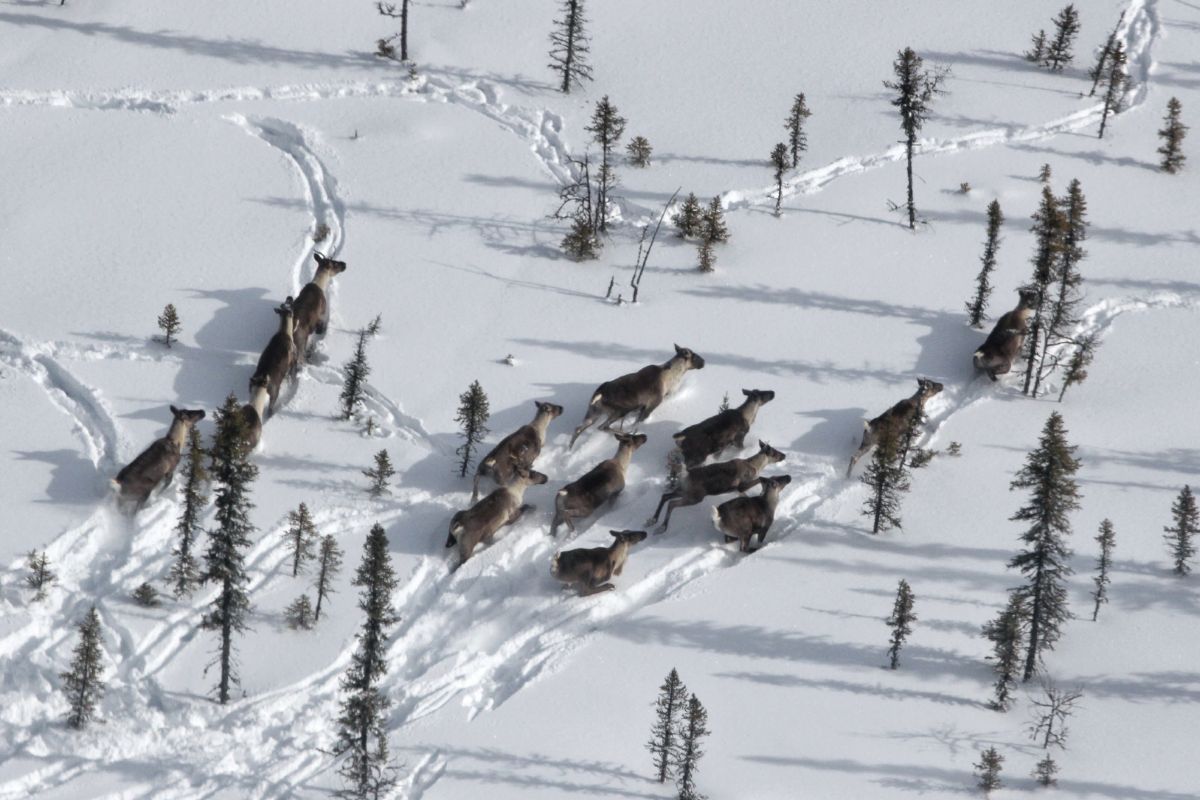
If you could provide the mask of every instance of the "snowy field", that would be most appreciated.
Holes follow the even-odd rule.
[[[416,72],[370,53],[395,27],[364,1],[13,0],[0,6],[0,409],[0,498],[0,798],[318,798],[341,785],[330,756],[339,692],[361,618],[351,580],[371,524],[385,525],[399,582],[386,681],[389,738],[405,798],[669,798],[645,751],[657,688],[673,666],[708,708],[711,731],[698,782],[710,799],[958,797],[975,792],[972,765],[989,745],[1006,756],[1004,797],[1186,800],[1200,795],[1194,736],[1200,716],[1200,579],[1173,577],[1162,532],[1176,494],[1200,472],[1196,336],[1200,275],[1200,133],[1184,144],[1192,160],[1174,177],[1157,169],[1158,128],[1170,96],[1200,132],[1200,5],[1192,0],[1085,0],[1075,64],[1056,75],[1019,57],[1059,8],[1041,1],[607,0],[590,4],[594,82],[564,97],[546,65],[554,1],[417,0],[409,36]],[[240,397],[277,320],[270,310],[312,278],[312,231],[330,229],[320,248],[349,265],[331,286],[331,329],[265,429],[252,496],[251,630],[237,641],[242,685],[227,707],[211,701],[213,634],[197,629],[214,589],[145,609],[129,597],[140,583],[164,583],[180,500],[171,490],[131,520],[115,512],[107,481],[169,425],[168,405],[214,411],[232,389]],[[598,383],[669,357],[676,342],[707,360],[652,417],[616,507],[582,524],[572,546],[607,545],[609,529],[641,528],[662,494],[671,435],[752,388],[776,391],[751,432],[787,454],[771,472],[792,475],[764,549],[745,557],[711,528],[712,499],[675,513],[670,532],[635,546],[615,592],[578,600],[549,575],[554,492],[612,453],[612,437],[590,432],[569,452],[567,442]],[[1076,614],[1045,666],[1060,685],[1082,687],[1056,789],[1036,787],[1027,695],[1005,714],[988,709],[992,677],[980,628],[1004,605],[1021,527],[1008,519],[1027,498],[1007,487],[1056,408],[1082,461],[1069,599]],[[1089,201],[1084,326],[1103,340],[1086,384],[1036,400],[1022,396],[1015,374],[995,385],[972,370],[971,354],[985,335],[964,324],[992,198],[1006,214],[991,312],[997,317],[1029,278],[1040,165],[1051,164],[1056,194],[1078,177]],[[562,404],[537,467],[551,478],[526,496],[538,508],[455,571],[443,545],[450,515],[469,504],[470,483],[453,475],[457,397],[477,379],[491,398],[490,445],[533,417],[533,399]],[[556,192],[590,142],[584,127],[603,94],[655,148],[649,169],[619,166],[620,216],[598,261],[575,263],[561,254]],[[868,490],[844,470],[868,419],[913,392],[918,375],[946,384],[930,405],[926,447],[963,446],[914,474],[900,529],[873,537],[859,511]],[[660,236],[635,306],[604,300],[611,278],[626,297],[640,232],[677,188],[723,199],[732,241],[718,248],[716,273],[697,273],[695,244]],[[906,189],[899,123],[882,83],[903,46],[952,69],[915,160],[917,209],[928,222],[913,233],[889,207]],[[282,611],[312,580],[292,577],[280,533],[301,500],[347,553],[331,607],[313,632],[288,629]],[[59,681],[77,637],[74,625],[94,602],[102,618],[108,689],[96,726],[70,731]],[[1085,71],[1121,12],[1133,87],[1102,141]],[[381,313],[366,407],[379,426],[374,438],[335,418],[344,365],[360,328]],[[812,108],[808,153],[786,179],[782,217],[775,218],[769,155],[796,92]],[[919,618],[898,671],[886,670],[887,618],[899,578],[912,584]],[[1118,531],[1110,604],[1090,621],[1095,529],[1107,516]],[[60,579],[41,602],[24,586],[26,552],[45,549]],[[384,446],[398,468],[391,495],[371,501],[361,472]],[[178,307],[184,332],[171,350],[151,339],[164,304]]]

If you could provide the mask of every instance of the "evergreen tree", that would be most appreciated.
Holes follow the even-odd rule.
[[[1017,568],[1028,580],[1027,585],[1017,589],[1028,608],[1028,644],[1022,679],[1027,682],[1033,675],[1043,651],[1052,649],[1060,634],[1061,625],[1068,619],[1066,579],[1072,572],[1068,562],[1071,554],[1065,539],[1071,532],[1069,517],[1071,512],[1078,509],[1080,493],[1073,477],[1080,465],[1073,455],[1076,448],[1067,443],[1066,432],[1061,415],[1053,411],[1043,428],[1037,449],[1030,453],[1011,485],[1011,489],[1031,489],[1030,501],[1011,517],[1011,521],[1026,522],[1030,524],[1021,538],[1028,548],[1009,561],[1009,567]]]
[[[1005,758],[999,754],[993,746],[981,752],[981,759],[975,766],[979,786],[986,793],[1001,787],[1002,782],[999,776]]]
[[[1185,485],[1171,508],[1175,526],[1166,526],[1164,529],[1168,535],[1164,537],[1169,546],[1175,575],[1185,576],[1191,572],[1190,562],[1197,550],[1193,540],[1200,528],[1200,516],[1194,496],[1189,486]]]
[[[995,619],[983,626],[982,635],[992,644],[993,654],[993,671],[996,677],[993,697],[989,706],[998,711],[1005,711],[1010,707],[1021,667],[1027,609],[1022,593],[1015,591],[1010,593],[1008,603]]]
[[[721,412],[729,410],[730,406],[729,396],[727,392],[723,396],[722,402],[719,406],[718,411]]]
[[[811,111],[807,108],[804,92],[796,95],[785,123],[785,129],[788,134],[788,145],[791,168],[798,168],[801,153],[807,151],[807,135],[804,129],[807,120],[811,115]]]
[[[1060,71],[1073,61],[1072,47],[1080,26],[1078,13],[1075,9],[1073,4],[1069,4],[1061,10],[1054,21],[1055,29],[1055,35],[1046,52],[1045,63],[1052,71]]]
[[[398,584],[391,562],[386,533],[381,525],[375,524],[367,535],[362,561],[352,583],[362,588],[358,605],[365,615],[362,627],[357,635],[357,645],[349,667],[339,686],[343,694],[333,754],[343,760],[339,771],[351,788],[345,794],[355,797],[372,797],[379,788],[372,785],[385,774],[380,770],[386,767],[386,744],[381,751],[379,742],[387,737],[383,718],[391,703],[377,684],[387,671],[386,647],[390,629],[398,620],[390,600]]]
[[[382,326],[382,315],[380,312],[368,325],[366,328],[366,333],[369,338],[373,338],[381,332]]]
[[[1032,261],[1034,268],[1031,286],[1037,293],[1036,303],[1025,341],[1026,355],[1026,366],[1023,393],[1028,395],[1032,389],[1044,324],[1044,313],[1048,290],[1055,276],[1055,269],[1058,264],[1062,250],[1065,220],[1057,199],[1048,185],[1043,185],[1042,198],[1038,211],[1033,216],[1034,224],[1032,228],[1036,243],[1035,254]]]
[[[460,404],[455,420],[461,424],[461,432],[464,442],[455,451],[459,458],[459,477],[465,477],[473,462],[476,448],[490,430],[485,426],[490,414],[489,401],[478,380],[472,382],[467,391],[460,395]]]
[[[35,590],[34,601],[40,601],[46,598],[48,589],[57,579],[57,575],[49,567],[49,561],[47,553],[33,550],[26,556],[26,566],[29,572],[25,579],[26,586]]]
[[[700,272],[707,273],[715,271],[716,257],[712,241],[708,239],[704,239],[699,243],[698,258],[698,268]]]
[[[159,595],[156,589],[148,582],[142,582],[135,590],[132,594],[134,601],[143,607],[152,608],[160,605]]]
[[[993,200],[989,205],[987,211],[988,222],[984,253],[981,258],[982,267],[977,277],[977,286],[975,296],[966,306],[969,317],[968,323],[978,329],[986,318],[985,312],[992,289],[990,277],[995,268],[999,244],[999,232],[1004,219],[998,200]]]
[[[1041,66],[1045,65],[1047,50],[1047,37],[1044,29],[1040,29],[1038,33],[1033,36],[1030,50],[1024,52],[1024,58],[1029,61]]]
[[[1117,39],[1117,34],[1126,13],[1123,9],[1117,24],[1110,33],[1099,53],[1095,65],[1089,70],[1088,75],[1093,81],[1088,97],[1094,96],[1097,87],[1106,70]]]
[[[314,557],[314,548],[318,539],[318,533],[309,511],[305,503],[301,502],[296,510],[288,513],[289,526],[283,534],[291,553],[292,567],[292,576],[296,577],[303,567],[305,561],[310,560]]]
[[[703,240],[715,243],[726,243],[729,238],[729,232],[725,222],[721,200],[719,196],[714,196],[706,209],[702,214],[700,230],[700,235]]]
[[[176,309],[173,304],[167,304],[162,313],[157,319],[158,328],[164,332],[164,344],[169,348],[171,346],[173,339],[177,339],[178,334],[181,330],[181,323]]]
[[[690,193],[679,210],[672,215],[671,222],[675,226],[680,237],[687,238],[701,235],[704,214],[694,193]]]
[[[372,480],[368,490],[372,497],[377,498],[389,491],[388,484],[389,479],[394,475],[395,471],[390,462],[390,458],[386,449],[381,449],[374,457],[375,467],[361,472]]]
[[[1103,138],[1108,118],[1125,110],[1125,93],[1128,87],[1128,77],[1125,71],[1126,59],[1126,54],[1123,43],[1118,41],[1115,45],[1111,55],[1108,70],[1102,80],[1105,90],[1103,101],[1102,116],[1098,138]]]
[[[1177,98],[1173,97],[1168,101],[1166,117],[1164,119],[1165,128],[1159,130],[1158,134],[1163,140],[1163,145],[1156,151],[1163,157],[1160,165],[1163,170],[1171,174],[1175,174],[1181,169],[1186,157],[1182,152],[1181,145],[1188,129],[1180,120],[1181,104]]]
[[[1094,600],[1093,621],[1097,620],[1100,607],[1108,602],[1107,588],[1111,581],[1108,574],[1112,561],[1112,551],[1115,545],[1115,530],[1110,520],[1106,519],[1100,525],[1099,532],[1095,539],[1100,545],[1100,554],[1097,560],[1097,573],[1093,580],[1095,587],[1092,596]]]
[[[571,227],[568,233],[561,242],[562,249],[576,261],[591,260],[597,258],[601,246],[591,216],[578,212],[572,219]]]
[[[78,624],[79,641],[75,647],[70,670],[59,674],[63,681],[63,690],[71,707],[66,720],[70,727],[80,729],[95,717],[97,704],[105,692],[105,685],[103,681],[104,666],[101,660],[101,624],[96,608],[93,604],[84,619]]]
[[[676,671],[673,667],[660,688],[660,693],[656,702],[656,718],[651,731],[651,737],[646,746],[650,752],[658,782],[663,783],[673,772],[676,765],[680,743],[679,729],[686,705],[688,692]]]
[[[699,760],[704,754],[701,744],[703,738],[709,735],[710,731],[707,727],[707,713],[695,694],[690,694],[678,734],[680,738],[676,770],[676,780],[679,800],[704,800],[704,796],[696,790],[695,779]]]
[[[597,235],[593,185],[590,169],[590,156],[586,155],[582,160],[572,159],[573,179],[559,189],[560,206],[552,216],[557,219],[571,219],[571,229],[561,242],[562,249],[576,261],[596,258],[601,245]],[[565,211],[569,206],[571,211]]]
[[[927,418],[924,407],[918,406],[910,417],[898,440],[898,458],[900,467],[904,468],[907,463],[910,467],[913,461],[917,459],[917,453],[923,452],[917,445]],[[927,463],[932,457],[931,454],[923,463]],[[913,459],[909,459],[909,453],[914,453]]]
[[[205,486],[208,480],[208,473],[204,466],[206,452],[203,447],[199,430],[193,426],[190,430],[184,471],[183,508],[175,528],[178,539],[172,554],[173,559],[168,578],[177,598],[191,593],[201,580],[201,571],[193,551],[195,540],[200,531],[200,518],[209,499],[205,493]]]
[[[1045,163],[1040,167],[1038,179],[1044,186],[1049,186],[1052,176],[1052,171],[1050,163]]]
[[[908,584],[905,580],[901,579],[898,586],[898,590],[891,616],[885,621],[892,630],[888,654],[890,661],[890,668],[894,670],[898,667],[900,651],[911,632],[912,623],[918,620],[913,611],[914,597]]]
[[[775,216],[779,216],[781,212],[781,204],[783,193],[783,177],[788,168],[788,153],[787,146],[782,142],[776,144],[772,151],[770,159],[774,172],[774,179],[776,183],[775,206]]]
[[[314,586],[316,597],[316,605],[313,616],[314,622],[319,621],[323,601],[327,599],[333,592],[331,584],[340,572],[343,554],[334,537],[327,534],[322,538],[317,559],[317,572]]]
[[[944,68],[925,70],[923,59],[909,47],[899,52],[893,67],[896,78],[894,82],[885,81],[883,85],[897,94],[891,102],[900,112],[902,130],[905,135],[907,187],[907,210],[910,229],[915,229],[916,217],[913,190],[912,162],[918,134],[929,117],[932,100],[944,92],[942,85],[948,73]]]
[[[592,69],[589,63],[590,41],[585,30],[587,20],[585,15],[584,0],[562,0],[561,11],[563,16],[554,22],[555,27],[551,35],[552,48],[549,55],[551,61],[550,68],[560,76],[560,92],[569,93],[572,85],[582,87],[583,81],[592,81]]]
[[[344,378],[340,400],[342,407],[342,419],[347,420],[351,419],[364,399],[366,379],[371,371],[366,355],[366,342],[369,337],[366,329],[359,330],[354,356],[344,366]]]
[[[642,136],[635,136],[627,145],[626,150],[630,163],[636,167],[643,168],[650,164],[650,159],[653,149],[647,139]]]
[[[1062,229],[1058,260],[1054,267],[1052,299],[1044,329],[1032,393],[1037,396],[1043,379],[1056,370],[1060,362],[1057,358],[1047,360],[1048,351],[1053,346],[1060,347],[1073,341],[1073,331],[1080,322],[1078,308],[1082,301],[1080,287],[1083,281],[1078,268],[1086,253],[1082,247],[1088,223],[1086,219],[1087,205],[1078,178],[1070,183],[1067,197],[1060,200]]]
[[[231,696],[231,689],[238,681],[232,636],[245,632],[250,605],[246,590],[249,580],[245,570],[245,550],[251,545],[250,536],[255,530],[249,519],[249,512],[253,507],[246,493],[259,472],[250,460],[245,438],[245,424],[236,397],[231,393],[216,414],[216,430],[212,447],[213,477],[217,485],[214,500],[216,527],[208,532],[209,541],[205,559],[204,581],[217,584],[219,592],[201,622],[202,629],[217,631],[221,639],[213,663],[219,667],[220,678],[215,689],[219,703],[226,704]]]
[[[1098,343],[1098,337],[1095,333],[1082,336],[1075,340],[1075,347],[1065,370],[1063,382],[1058,399],[1060,403],[1066,391],[1070,386],[1084,382],[1088,376],[1087,368],[1092,363]]]
[[[589,126],[585,126],[585,130],[592,134],[593,140],[601,147],[601,161],[597,178],[597,198],[595,212],[596,217],[595,228],[602,233],[606,231],[610,193],[618,182],[613,163],[613,154],[625,129],[626,119],[620,116],[606,94],[597,104]]]
[[[1055,776],[1059,770],[1059,768],[1051,756],[1047,753],[1045,757],[1037,763],[1033,775],[1041,786],[1046,787],[1054,786],[1057,782]]]
[[[312,604],[307,595],[303,593],[285,609],[284,618],[291,629],[310,630],[313,626],[314,620]]]
[[[884,434],[880,439],[873,454],[871,463],[859,479],[870,488],[870,494],[865,502],[861,513],[872,518],[872,533],[903,527],[899,515],[901,494],[910,488],[904,463],[900,456],[900,437],[895,434]]]

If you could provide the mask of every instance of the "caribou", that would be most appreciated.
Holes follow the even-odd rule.
[[[531,469],[544,444],[549,423],[563,413],[563,406],[534,400],[537,411],[532,421],[507,436],[480,461],[475,475],[471,503],[476,502],[479,497],[481,480],[486,477],[491,478],[497,486],[503,487],[512,483],[520,471]]]
[[[456,512],[451,519],[446,548],[458,545],[460,556],[459,566],[466,562],[480,543],[494,535],[500,528],[517,522],[523,514],[531,510],[533,506],[523,503],[524,494],[529,486],[547,483],[547,476],[537,471],[523,469],[518,471],[516,479],[512,484],[495,490],[468,509]]]
[[[306,357],[309,337],[313,333],[323,337],[327,331],[329,311],[326,292],[333,277],[346,271],[346,263],[328,258],[322,252],[314,251],[313,257],[318,266],[312,280],[302,288],[295,301],[295,325],[293,335],[297,356],[297,364],[302,363]]]
[[[657,533],[666,532],[672,513],[676,508],[696,505],[707,497],[733,492],[744,493],[753,487],[768,464],[784,461],[785,455],[760,439],[758,453],[747,459],[739,458],[713,464],[701,466],[688,470],[678,489],[664,493],[653,516],[646,522],[647,526],[656,524],[665,504],[668,511]]]
[[[864,433],[860,446],[851,458],[846,474],[849,478],[855,465],[864,454],[887,437],[899,437],[903,435],[915,416],[923,412],[924,407],[928,400],[943,390],[943,384],[924,378],[918,378],[918,390],[910,397],[900,401],[885,412],[873,419],[864,422]]]
[[[736,409],[728,408],[677,433],[673,437],[683,456],[683,464],[689,468],[702,464],[709,456],[718,454],[731,445],[741,449],[760,407],[774,399],[775,392],[767,390],[743,390],[746,400]]]
[[[250,390],[253,394],[255,383],[266,380],[269,399],[267,410],[268,417],[273,414],[277,405],[280,388],[293,366],[296,356],[296,347],[293,339],[294,329],[294,314],[293,299],[289,296],[282,305],[274,310],[279,317],[279,328],[273,336],[260,356],[256,369],[250,380]]]
[[[203,410],[179,409],[172,405],[170,409],[173,416],[173,421],[166,435],[156,440],[117,474],[113,482],[118,494],[118,507],[127,513],[131,511],[135,513],[143,507],[153,490],[160,484],[164,490],[171,484],[186,440],[192,427],[206,416]]]
[[[647,535],[645,531],[623,530],[610,530],[614,540],[609,547],[583,548],[561,551],[553,556],[551,563],[551,574],[568,587],[575,587],[581,597],[615,589],[610,579],[621,574],[631,546],[644,540]]]
[[[998,381],[998,376],[1010,372],[1013,363],[1019,356],[1023,348],[1029,319],[1033,314],[1038,304],[1038,292],[1032,288],[1021,288],[1019,292],[1019,301],[1016,307],[999,318],[981,347],[973,353],[973,362],[976,369],[985,372],[992,381]]]
[[[782,488],[792,481],[788,474],[774,477],[757,479],[763,491],[758,496],[734,498],[721,504],[713,509],[713,522],[718,531],[724,534],[726,543],[739,539],[741,552],[747,553],[752,552],[750,541],[753,536],[758,536],[758,547],[761,547],[767,533],[772,524]]]
[[[551,535],[556,536],[559,525],[565,523],[571,532],[575,531],[574,520],[591,516],[602,504],[615,501],[625,486],[625,477],[633,453],[648,441],[645,434],[614,433],[619,445],[615,456],[600,463],[579,479],[567,485],[556,494],[555,513],[551,527]]]

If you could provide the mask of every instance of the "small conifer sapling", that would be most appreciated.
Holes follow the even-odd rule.
[[[1122,10],[1117,25],[1113,28],[1097,56],[1097,60],[1093,67],[1089,70],[1088,75],[1093,81],[1088,97],[1094,96],[1098,85],[1105,72],[1117,39],[1118,31],[1127,10]]]
[[[1080,26],[1079,15],[1072,3],[1062,9],[1054,20],[1055,30],[1054,37],[1047,48],[1045,59],[1045,65],[1053,71],[1060,71],[1073,61],[1073,45]]]
[[[1128,87],[1128,78],[1125,68],[1127,58],[1123,43],[1118,41],[1115,45],[1111,55],[1108,69],[1102,81],[1105,87],[1103,102],[1101,123],[1098,134],[1098,138],[1103,138],[1109,118],[1113,115],[1118,114],[1125,110],[1125,93]]]
[[[319,620],[323,603],[333,593],[332,584],[341,571],[343,552],[339,547],[335,538],[328,534],[322,538],[317,559],[317,567],[314,582],[314,590],[316,598],[316,604],[313,615],[314,623]]]
[[[998,200],[993,200],[989,205],[987,211],[987,230],[984,251],[981,257],[981,269],[976,280],[976,292],[971,301],[967,303],[968,323],[971,327],[980,328],[985,319],[988,300],[992,291],[991,274],[995,270],[999,243],[999,234],[1004,218]]]
[[[717,259],[715,253],[713,242],[708,239],[703,239],[699,245],[698,256],[698,268],[701,273],[709,273],[714,271]]]
[[[910,488],[904,462],[900,455],[900,437],[895,434],[884,434],[878,443],[872,457],[872,462],[864,472],[860,480],[869,487],[870,492],[861,513],[872,518],[872,534],[902,527],[900,515],[901,494]]]
[[[654,772],[659,783],[664,783],[673,773],[680,745],[679,726],[686,710],[688,691],[673,667],[662,685],[655,706],[656,716],[651,732],[651,737],[646,746],[652,756]]]
[[[980,753],[980,761],[974,765],[979,788],[988,793],[1003,786],[1000,778],[1004,757],[997,752],[994,746]]]
[[[366,380],[371,370],[367,360],[366,351],[366,343],[369,337],[368,330],[365,328],[359,331],[354,355],[344,366],[343,388],[340,395],[341,409],[341,418],[346,421],[352,418],[365,398]]]
[[[284,533],[284,537],[289,551],[292,564],[292,576],[296,577],[302,570],[306,561],[311,560],[314,556],[314,550],[318,537],[318,533],[306,504],[301,502],[295,511],[290,511],[288,515],[288,526]]]
[[[173,304],[167,304],[162,313],[157,320],[158,327],[162,330],[164,335],[163,342],[169,348],[177,338],[182,326],[176,309]]]
[[[47,590],[57,579],[56,574],[50,568],[47,552],[34,550],[27,554],[26,566],[30,573],[25,577],[25,584],[35,591],[34,601],[42,601],[47,595]]]
[[[884,86],[896,94],[891,103],[899,111],[901,128],[903,132],[906,156],[907,196],[907,215],[910,229],[915,229],[916,213],[913,192],[913,172],[912,165],[918,134],[929,117],[933,100],[946,91],[941,87],[949,71],[942,67],[926,70],[923,59],[909,47],[899,52],[893,66],[896,81],[885,81]]]
[[[1061,402],[1068,388],[1074,385],[1084,382],[1088,376],[1087,369],[1093,361],[1099,340],[1095,333],[1085,335],[1076,340],[1072,354],[1067,364],[1063,377],[1063,381],[1057,401]]]
[[[796,95],[785,123],[785,129],[788,135],[787,143],[789,151],[791,168],[798,168],[801,154],[807,150],[807,134],[804,128],[811,113],[806,104],[805,94],[801,93]]]
[[[1044,29],[1040,29],[1037,34],[1033,35],[1030,49],[1023,54],[1025,59],[1040,66],[1044,65],[1048,46],[1047,41],[1046,33]]]
[[[1156,151],[1163,157],[1160,164],[1162,170],[1170,174],[1175,174],[1181,169],[1186,158],[1182,151],[1182,143],[1188,129],[1181,121],[1180,117],[1182,108],[1180,101],[1173,96],[1167,103],[1167,113],[1164,119],[1164,127],[1157,132],[1164,144]]]
[[[702,215],[700,234],[703,239],[716,243],[726,243],[729,238],[729,232],[724,217],[722,202],[719,196],[714,196]]]
[[[1060,769],[1049,753],[1047,753],[1044,758],[1039,761],[1036,766],[1033,774],[1040,786],[1047,787],[1057,785],[1056,775]]]
[[[132,594],[132,597],[137,604],[144,607],[151,608],[156,607],[160,605],[159,595],[154,586],[147,582],[143,582],[135,590]]]
[[[1048,186],[1050,184],[1052,177],[1052,169],[1050,163],[1046,163],[1041,166],[1039,172],[1038,179],[1044,186]]]
[[[770,158],[773,169],[774,180],[776,184],[775,201],[775,216],[779,216],[781,212],[781,203],[783,195],[783,177],[788,168],[788,155],[787,146],[782,142],[776,144],[771,154]]]
[[[698,770],[699,760],[704,754],[702,740],[710,734],[707,724],[708,713],[694,693],[689,698],[681,723],[676,772],[676,782],[679,800],[703,800],[704,796],[697,791],[695,776]]]
[[[78,625],[79,640],[74,649],[70,670],[62,673],[63,689],[70,707],[66,722],[71,728],[80,729],[95,717],[96,707],[106,688],[103,680],[104,666],[102,662],[101,639],[101,623],[94,604]]]
[[[311,630],[314,621],[312,604],[307,594],[302,594],[285,609],[284,616],[286,623],[294,630]]]
[[[465,440],[455,451],[459,459],[457,471],[460,477],[465,477],[473,463],[476,450],[489,431],[486,424],[490,415],[489,399],[479,383],[476,379],[460,397],[460,403],[455,419],[461,426],[460,436]]]
[[[907,582],[901,578],[899,582],[897,594],[891,616],[885,621],[892,630],[888,652],[890,668],[894,670],[898,668],[900,652],[912,630],[912,623],[918,620],[913,610],[914,596]]]
[[[1096,622],[1100,607],[1108,602],[1107,588],[1111,582],[1108,574],[1112,563],[1112,552],[1115,545],[1115,530],[1110,520],[1104,519],[1100,526],[1099,532],[1095,539],[1100,547],[1100,553],[1097,559],[1096,574],[1093,579],[1095,588],[1092,594],[1094,605],[1092,620]]]
[[[1167,534],[1164,538],[1168,544],[1175,574],[1184,577],[1191,572],[1191,562],[1196,552],[1195,537],[1200,528],[1200,517],[1195,498],[1189,486],[1185,485],[1172,506],[1174,525],[1163,528]]]
[[[995,679],[993,686],[993,697],[989,704],[994,710],[1005,711],[1011,706],[1022,667],[1022,654],[1027,610],[1023,596],[1019,591],[1010,593],[1008,603],[995,619],[983,626],[982,635],[991,643],[993,654],[990,658]]]
[[[671,222],[675,227],[679,236],[685,238],[692,238],[700,235],[702,230],[703,211],[695,194],[691,192],[676,212],[671,217]]]
[[[559,90],[565,94],[569,93],[572,86],[581,87],[584,81],[592,81],[592,69],[589,63],[590,43],[585,29],[587,21],[585,14],[585,0],[561,0],[561,17],[554,21],[554,28],[551,35],[550,68],[559,76]]]
[[[626,150],[629,161],[633,166],[641,168],[647,167],[650,163],[650,159],[653,149],[648,140],[644,137],[639,135],[632,138],[627,145]]]
[[[371,496],[377,498],[388,492],[388,481],[396,473],[391,464],[389,455],[386,449],[382,449],[374,456],[374,467],[362,471],[364,475],[372,480],[368,490]]]
[[[204,466],[204,460],[208,454],[203,446],[199,430],[193,426],[190,430],[184,470],[183,506],[175,528],[177,539],[172,555],[172,562],[168,579],[177,598],[191,593],[201,580],[201,571],[194,551],[196,538],[200,532],[200,518],[208,502],[205,487],[208,481],[208,473]]]
[[[617,109],[605,94],[597,104],[590,123],[585,130],[592,134],[594,140],[601,148],[601,161],[597,176],[597,194],[595,210],[595,229],[601,233],[606,231],[612,190],[618,181],[614,165],[614,152],[624,132],[626,119],[620,116]]]

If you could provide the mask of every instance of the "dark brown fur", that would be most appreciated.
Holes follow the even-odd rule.
[[[114,481],[118,491],[118,504],[123,510],[136,512],[143,506],[154,489],[161,484],[164,489],[171,484],[175,470],[181,457],[183,443],[189,429],[206,416],[204,410],[186,410],[170,406],[173,422],[167,434],[154,442],[118,473]]]
[[[849,477],[857,461],[874,446],[886,437],[898,437],[903,435],[914,415],[923,408],[929,399],[944,389],[943,384],[924,378],[918,378],[918,391],[912,396],[898,402],[884,413],[864,424],[865,428],[861,444],[857,451],[853,454],[846,473]]]
[[[563,408],[555,404],[535,401],[537,411],[533,421],[507,436],[480,461],[474,479],[472,503],[479,498],[481,478],[490,478],[500,487],[510,485],[522,470],[530,470],[544,445],[545,430],[549,423],[563,413]]]
[[[512,524],[533,507],[522,503],[525,490],[532,485],[544,484],[547,478],[544,474],[531,470],[521,473],[516,482],[509,486],[496,489],[470,508],[455,513],[451,519],[446,547],[458,545],[460,554],[459,566],[469,559],[477,545],[490,538],[503,526]]]
[[[260,356],[255,372],[249,381],[252,392],[256,381],[266,380],[269,394],[268,417],[274,413],[282,383],[286,379],[294,364],[297,352],[293,337],[294,327],[294,316],[291,297],[274,312],[280,316],[280,326]]]
[[[741,406],[735,409],[727,409],[679,432],[673,437],[683,455],[684,463],[689,469],[702,463],[710,456],[718,454],[730,446],[741,448],[760,407],[774,399],[775,392],[767,390],[743,390],[746,399]]]
[[[583,548],[561,551],[554,556],[551,563],[551,574],[566,585],[577,588],[580,596],[588,596],[599,592],[610,591],[616,588],[609,582],[613,576],[619,576],[627,559],[629,547],[646,539],[646,532],[627,530],[621,531],[611,530],[614,541],[609,547]]]
[[[672,512],[677,508],[691,506],[699,503],[707,497],[733,492],[744,493],[755,485],[763,469],[769,464],[784,461],[784,454],[760,440],[760,452],[748,459],[739,458],[689,469],[677,490],[663,494],[654,515],[645,523],[650,526],[657,522],[664,505],[667,505],[667,515],[657,533],[662,533],[668,528]]]
[[[976,368],[985,371],[991,380],[998,381],[998,376],[1009,372],[1014,362],[1019,356],[1023,347],[1027,331],[1027,320],[1036,306],[1037,294],[1034,289],[1020,289],[1019,294],[1020,299],[1016,308],[1006,313],[999,318],[983,344],[973,355],[973,362]]]
[[[631,455],[648,440],[645,434],[621,434],[614,434],[619,443],[616,455],[600,463],[576,481],[568,484],[555,495],[555,514],[551,528],[551,535],[556,536],[559,525],[565,523],[571,531],[575,530],[574,520],[590,516],[602,505],[616,499],[625,487],[625,475]]]
[[[298,361],[303,361],[307,352],[309,336],[315,332],[318,336],[325,336],[328,322],[328,303],[326,293],[317,280],[326,276],[330,279],[346,270],[346,263],[327,258],[322,253],[314,251],[313,257],[318,266],[313,280],[303,287],[295,302],[295,325],[293,335]]]
[[[729,500],[714,508],[713,515],[714,525],[724,534],[726,543],[735,540],[740,541],[740,550],[747,553],[752,551],[750,541],[754,536],[758,536],[758,547],[761,547],[767,533],[773,523],[774,515],[782,488],[790,483],[791,477],[787,475],[768,478],[760,478],[759,482],[763,490],[760,495],[752,497],[740,497]]]

